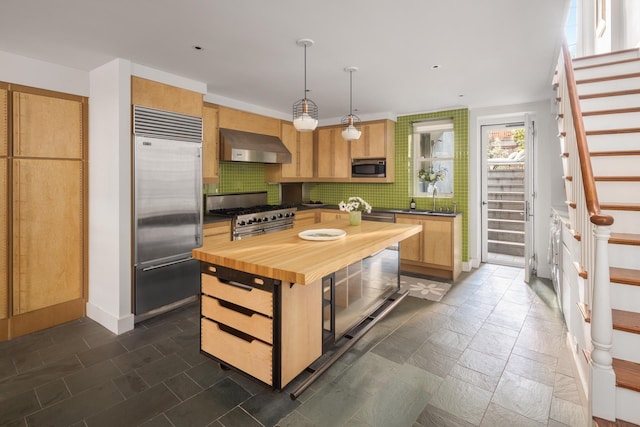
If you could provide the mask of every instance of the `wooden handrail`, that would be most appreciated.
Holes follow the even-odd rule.
[[[586,204],[591,223],[600,226],[607,226],[613,224],[613,217],[601,213],[596,191],[595,181],[589,155],[588,145],[586,139],[586,134],[582,117],[574,74],[572,61],[566,40],[564,40],[562,48],[567,86],[576,136],[577,149],[580,161],[580,167],[583,181]]]

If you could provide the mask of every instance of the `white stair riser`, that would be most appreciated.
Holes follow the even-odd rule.
[[[609,266],[616,267],[634,269],[640,269],[640,246],[613,244],[608,244],[609,262]]]
[[[609,114],[591,116],[583,116],[583,120],[586,131],[595,130],[603,130],[624,129],[637,127],[640,123],[640,112],[635,112],[631,113]]]
[[[640,194],[640,182],[624,182],[596,181],[596,189],[600,203],[606,202],[627,203],[631,202],[630,198],[636,194]]]
[[[587,141],[590,151],[600,151],[637,150],[640,144],[640,133],[626,133],[597,135],[587,135]],[[640,128],[640,123],[633,127]]]
[[[603,210],[604,213],[613,217],[615,222],[610,227],[611,232],[624,233],[633,233],[640,234],[640,212],[632,211]],[[601,199],[600,203],[603,203]]]
[[[629,95],[612,96],[583,99],[580,102],[581,112],[587,112],[598,111],[615,109],[630,108],[640,106],[640,94],[631,94]]]
[[[573,60],[573,64],[574,68],[600,64],[604,64],[617,61],[628,59],[638,58],[638,51],[625,51],[613,53],[607,55],[594,57],[578,58]]]
[[[594,157],[591,157],[591,161],[593,172],[595,176],[635,176],[640,175],[640,156],[598,156]],[[628,196],[632,199],[632,194]],[[640,201],[640,196],[637,201]]]
[[[640,312],[640,286],[628,285],[615,283],[611,283],[611,302],[612,308],[620,310]]]
[[[640,407],[640,393],[627,389],[616,387],[616,418],[635,424],[640,425],[640,412],[637,407]]]
[[[583,79],[587,79],[603,77],[620,75],[634,73],[640,71],[640,61],[638,60],[627,62],[620,62],[594,67],[579,69],[574,70],[575,79],[578,81]]]
[[[593,82],[589,83],[581,83],[577,82],[578,95],[596,94],[615,91],[630,90],[640,88],[640,77],[634,77],[632,78],[627,78]]]
[[[637,350],[640,348],[640,334],[636,334],[613,329],[613,344],[612,355],[614,358],[631,361],[636,363],[640,363],[640,351]]]

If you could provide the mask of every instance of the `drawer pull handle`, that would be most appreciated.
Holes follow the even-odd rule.
[[[219,323],[217,323],[218,326],[220,330],[224,332],[237,337],[241,339],[250,343],[257,339],[256,338],[248,334],[242,332],[223,324]]]
[[[220,306],[222,307],[233,311],[244,315],[248,317],[252,317],[252,316],[257,313],[247,308],[227,301],[221,300],[217,300]]]
[[[236,287],[240,288],[244,290],[251,291],[254,289],[252,286],[240,283],[235,281],[222,279],[219,278],[218,280],[223,283]]]

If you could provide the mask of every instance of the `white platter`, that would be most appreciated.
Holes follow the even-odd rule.
[[[299,237],[305,240],[323,241],[336,240],[342,238],[346,235],[346,231],[339,229],[312,229],[303,231],[298,234]]]

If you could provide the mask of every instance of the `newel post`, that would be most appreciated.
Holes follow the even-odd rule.
[[[613,335],[610,281],[608,254],[608,243],[610,235],[609,227],[603,226],[596,226],[594,230],[595,242],[595,252],[594,275],[591,308],[591,337],[593,348],[591,356],[592,361],[591,376],[591,399],[593,416],[615,421],[615,374],[612,367],[612,357],[611,352]]]

